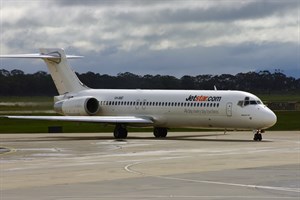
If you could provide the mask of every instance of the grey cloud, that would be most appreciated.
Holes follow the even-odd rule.
[[[95,54],[87,54],[84,59],[75,63],[75,69],[80,72],[91,71],[103,74],[110,74],[115,75],[121,72],[130,72],[142,75],[149,74],[154,74],[174,75],[178,77],[185,75],[210,74],[218,74],[227,73],[234,74],[242,72],[265,70],[273,71],[279,68],[283,70],[291,71],[291,69],[297,69],[297,52],[298,46],[290,43],[283,44],[279,43],[267,43],[262,46],[260,45],[250,44],[216,47],[199,47],[183,49],[178,49],[163,51],[154,51],[144,50],[137,53],[133,56],[131,52],[119,52],[113,55]],[[288,74],[295,76],[300,76],[300,74]]]
[[[78,0],[54,0],[54,1],[57,5],[66,6],[97,6],[95,5],[104,6],[125,5],[130,5],[134,6],[140,5],[138,6],[153,5],[170,2],[174,2],[176,1],[164,0],[84,0],[86,1]]]
[[[136,11],[128,12],[125,8],[124,12],[120,11],[116,12],[112,11],[109,15],[120,20],[125,21],[132,23],[175,23],[198,22],[211,22],[216,21],[220,22],[225,21],[252,19],[262,18],[268,16],[276,14],[282,14],[286,12],[291,9],[296,9],[300,6],[298,1],[272,1],[251,1],[245,4],[239,3],[237,1],[236,5],[230,6],[218,5],[217,3],[213,6],[206,9],[199,7],[193,7],[192,5],[189,7],[183,7],[158,9],[154,8],[143,12]]]
[[[56,0],[55,2],[57,6],[80,6],[84,9],[100,9],[104,8],[108,9],[106,15],[109,20],[120,20],[124,22],[133,24],[152,23],[156,24],[159,23],[171,23],[200,22],[227,21],[249,19],[255,19],[273,15],[281,15],[291,9],[295,9],[299,8],[299,1],[295,0],[283,1],[263,0],[253,1],[247,1],[243,2],[237,1],[221,2],[219,5],[219,1],[182,1],[154,0],[150,1],[140,0],[102,0],[98,1],[92,0],[83,1],[79,0]],[[82,21],[86,18],[88,20],[100,20],[94,17],[90,14],[84,12],[80,18]],[[201,5],[204,3],[211,3],[212,5],[207,8],[195,5]],[[141,9],[145,9],[142,12]]]
[[[212,74],[246,72],[250,70],[281,68],[285,71],[291,72],[300,67],[298,53],[300,48],[298,43],[288,43],[276,39],[286,37],[286,21],[279,16],[286,16],[300,7],[298,1],[248,1],[244,4],[230,0],[227,6],[217,5],[218,1],[208,1],[216,4],[206,8],[189,6],[191,1],[178,1],[183,7],[174,5],[173,1],[85,1],[57,0],[54,5],[52,1],[47,1],[47,5],[38,3],[38,9],[25,8],[29,11],[23,17],[13,22],[7,23],[5,19],[1,19],[2,23],[1,36],[1,48],[7,48],[10,52],[19,53],[30,53],[40,47],[65,47],[68,54],[78,54],[86,57],[80,61],[72,61],[76,70],[80,72],[91,71],[101,73],[115,74],[127,71],[140,74],[164,74],[180,76],[187,74],[191,75],[207,73]],[[1,67],[5,65],[5,69],[19,68],[27,72],[46,70],[42,62],[29,62],[1,61]],[[275,15],[275,21],[280,21],[280,26],[275,23],[271,25],[275,32],[266,31],[270,27],[264,27],[263,23],[259,27],[255,27],[250,32],[248,27],[233,23],[238,20],[257,19],[264,23],[264,17],[273,18]],[[158,45],[165,40],[175,43],[174,47],[158,48],[150,48]],[[249,38],[260,30],[260,34],[267,33],[268,44],[258,37]],[[214,45],[204,45],[211,40],[215,40]],[[134,7],[138,9],[125,9]],[[275,33],[280,37],[274,37]],[[124,48],[128,43],[128,49]]]
[[[71,63],[76,72],[83,73],[89,71],[102,74],[108,74],[115,75],[124,72],[130,72],[142,75],[149,74],[156,75],[154,74],[173,75],[179,77],[186,75],[211,74],[215,75],[225,73],[234,74],[242,72],[265,70],[269,70],[273,73],[275,69],[281,69],[290,76],[300,77],[297,54],[298,50],[298,45],[289,43],[268,43],[263,45],[248,44],[228,46],[208,47],[199,47],[183,49],[176,49],[164,51],[151,51],[144,49],[134,54],[131,52],[123,52],[119,51],[114,54],[110,54],[91,52],[83,54],[77,49],[70,47],[66,49],[67,53],[72,54],[83,55],[85,58],[78,60],[72,60]],[[17,62],[10,60],[2,60],[0,68],[11,70],[16,68],[24,70],[26,72],[35,72],[39,70],[47,71],[43,62],[33,62],[29,60],[17,60]]]

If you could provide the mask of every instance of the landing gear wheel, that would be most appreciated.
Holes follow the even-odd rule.
[[[126,128],[124,126],[120,125],[116,125],[116,126],[114,130],[114,137],[117,139],[123,139],[127,138],[128,132]]]
[[[167,132],[168,132],[167,128],[162,128],[156,127],[155,126],[154,131],[153,133],[156,138],[165,138],[167,136]]]
[[[256,141],[262,141],[262,134],[259,132],[257,132],[254,136],[253,140]]]

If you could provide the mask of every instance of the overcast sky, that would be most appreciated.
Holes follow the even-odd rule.
[[[36,53],[40,47],[63,47],[68,54],[78,54],[84,56],[82,60],[71,61],[73,69],[80,73],[91,71],[97,73],[114,75],[124,72],[129,72],[142,75],[149,74],[173,75],[179,77],[186,75],[211,74],[215,75],[225,73],[235,74],[241,72],[268,70],[272,72],[276,69],[281,69],[285,74],[300,78],[300,0],[212,0],[208,1],[196,0],[83,0],[0,0],[1,39],[0,54],[23,53]],[[29,73],[41,70],[48,71],[42,61],[1,59],[0,67],[9,70],[17,68]]]

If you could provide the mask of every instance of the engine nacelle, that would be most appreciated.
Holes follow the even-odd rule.
[[[100,107],[99,106],[99,102],[96,98],[87,96],[83,96],[85,97],[76,97],[64,100],[59,101],[54,104],[54,110],[58,113],[59,113],[63,115],[76,116],[83,116],[96,115],[98,112]]]

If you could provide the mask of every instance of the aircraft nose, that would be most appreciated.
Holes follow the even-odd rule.
[[[268,108],[266,108],[266,113],[263,120],[266,127],[267,128],[271,127],[276,124],[277,120],[277,116],[276,115],[273,111]]]

